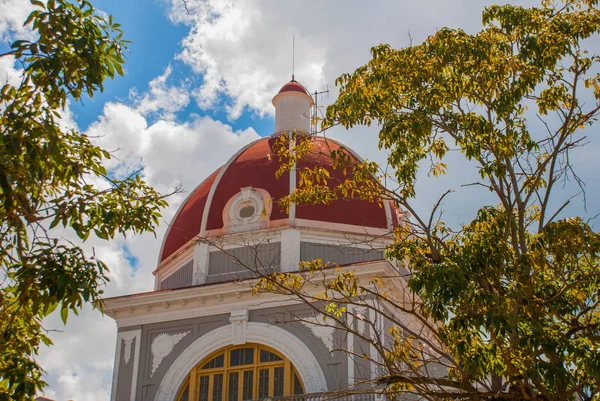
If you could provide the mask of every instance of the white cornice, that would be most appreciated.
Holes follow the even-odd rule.
[[[105,313],[117,321],[117,327],[127,327],[139,325],[229,313],[233,310],[242,307],[252,310],[295,304],[299,302],[291,297],[277,294],[267,293],[252,294],[252,289],[257,279],[191,287],[173,290],[157,291],[103,299]],[[388,261],[379,261],[369,262],[346,266],[339,269],[330,269],[331,276],[348,271],[354,272],[358,278],[366,280],[378,275],[390,275],[396,271]],[[315,286],[314,293],[323,291],[320,286]]]
[[[217,244],[224,249],[232,248],[246,245],[255,240],[262,243],[268,240],[278,240],[281,231],[288,229],[297,229],[302,231],[302,238],[308,241],[337,244],[347,243],[358,246],[362,243],[371,243],[377,247],[383,247],[393,239],[387,230],[333,223],[317,222],[310,220],[296,219],[296,227],[284,226],[217,237],[201,239],[197,237],[190,240],[174,255],[163,261],[153,273],[155,276],[159,271],[162,277],[163,272],[167,272],[182,265],[182,263],[190,258],[193,252],[193,245],[201,241],[209,244]]]

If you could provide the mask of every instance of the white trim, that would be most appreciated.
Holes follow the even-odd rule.
[[[118,327],[128,327],[138,325],[227,313],[236,308],[247,307],[250,311],[264,308],[294,304],[300,302],[286,296],[268,293],[253,295],[251,291],[256,282],[256,278],[239,282],[232,282],[137,294],[105,299],[103,300],[105,313],[116,321]],[[358,278],[367,282],[374,276],[398,274],[389,261],[381,260],[361,263],[358,270],[355,265],[346,265],[338,271],[333,269],[327,273],[333,276],[340,272],[353,271]],[[315,293],[321,290],[314,288]]]
[[[242,295],[241,300],[235,303],[231,303],[215,298],[215,302],[210,303],[205,301],[207,306],[197,306],[200,302],[188,302],[188,309],[180,310],[176,310],[177,302],[173,305],[168,302],[164,302],[170,309],[160,306],[162,310],[143,315],[134,315],[121,317],[117,317],[117,327],[127,327],[187,319],[225,314],[229,314],[234,310],[245,307],[249,310],[258,310],[270,307],[288,306],[300,303],[300,301],[292,300],[268,300],[261,298],[255,300],[255,303],[249,304],[250,301]]]
[[[134,362],[132,374],[131,391],[131,401],[136,401],[136,390],[137,382],[139,371],[139,364],[141,344],[141,328],[136,331],[135,349],[133,357],[134,358]]]
[[[236,233],[221,237],[204,238],[202,242],[209,244],[209,252],[233,249],[248,246],[258,245],[263,243],[280,241],[280,231],[285,228],[279,228],[275,229],[266,229],[254,231]]]
[[[164,245],[168,237],[174,222],[180,213],[183,209],[187,202],[193,195],[200,186],[215,172],[212,172],[199,184],[194,188],[194,190],[189,193],[184,200],[179,206],[168,227],[162,241],[158,256],[158,261],[157,265],[160,266],[162,261],[161,259],[163,252]],[[173,254],[166,259],[169,259],[176,254],[180,250],[176,250]],[[223,169],[222,165],[219,169]]]
[[[370,236],[379,236],[377,237],[391,236],[391,232],[386,228],[381,228],[366,226],[353,225],[342,223],[338,223],[316,220],[312,220],[300,218],[295,218],[295,224],[296,228],[311,228],[326,231],[339,231],[351,234]]]
[[[294,365],[302,379],[307,393],[322,392],[327,390],[326,380],[320,364],[309,348],[297,337],[291,333],[277,326],[254,322],[247,322],[246,341],[265,345],[273,348],[280,352]],[[154,401],[172,401],[184,380],[194,366],[211,353],[233,344],[233,338],[231,324],[216,329],[206,334],[194,342],[184,350],[168,369],[159,386]]]
[[[380,238],[374,238],[370,236],[344,235],[343,233],[332,232],[334,233],[326,233],[308,230],[301,230],[301,242],[315,243],[339,246],[347,246],[364,249],[383,250],[390,241],[384,241]]]
[[[393,231],[394,229],[393,219],[392,214],[391,207],[388,200],[383,203],[386,219],[388,230]]]
[[[200,232],[200,236],[205,238],[206,234],[206,229],[208,217],[213,198],[219,183],[223,176],[230,166],[242,153],[255,144],[263,140],[268,140],[268,137],[262,137],[254,141],[253,141],[245,146],[237,152],[224,164],[213,182],[206,201],[202,217]]]
[[[116,401],[118,382],[119,377],[118,373],[121,362],[121,355],[122,345],[124,341],[131,341],[135,340],[135,349],[133,352],[133,365],[131,383],[130,401],[135,401],[137,381],[137,378],[139,370],[139,359],[141,343],[141,329],[136,330],[118,332],[117,341],[113,379],[111,394],[111,401]]]
[[[377,334],[382,335],[379,333],[375,333],[374,331],[378,330],[379,322],[380,317],[376,314],[376,302],[377,300],[374,299],[366,301],[370,303],[371,308],[368,313],[371,324],[369,325],[370,337],[371,340],[369,346],[370,350],[369,351],[371,360],[370,365],[370,379],[376,379],[378,372],[378,366],[377,361],[379,360],[378,356],[377,351],[374,344],[377,338]]]
[[[117,336],[116,341],[115,360],[114,358],[113,376],[112,381],[111,396],[110,401],[116,401],[117,382],[120,363],[120,359],[122,343],[122,335],[120,332]]]
[[[347,370],[348,376],[348,385],[353,387],[355,380],[354,376],[355,370],[353,355],[354,351],[354,336],[353,332],[355,323],[355,319],[352,316],[354,309],[353,305],[349,305],[348,308],[349,315],[348,316],[349,319],[352,319],[351,324],[351,330],[348,334],[347,339],[347,362],[348,366]]]

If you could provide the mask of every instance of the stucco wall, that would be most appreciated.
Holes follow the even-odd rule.
[[[168,369],[179,356],[195,341],[213,330],[230,324],[230,314],[210,316],[130,327],[121,328],[118,332],[122,333],[141,328],[139,364],[136,381],[133,376],[133,362],[125,365],[122,346],[118,361],[117,400],[130,400],[131,384],[136,382],[135,401],[149,401],[154,400],[160,384]],[[311,350],[323,371],[328,389],[335,389],[346,386],[348,382],[347,373],[348,359],[347,354],[338,351],[334,352],[330,351],[323,340],[316,336],[309,325],[297,322],[290,322],[282,323],[283,319],[292,316],[310,316],[311,311],[301,305],[284,307],[277,307],[250,311],[248,315],[248,322],[275,324],[295,336]],[[166,336],[177,340],[171,351],[157,364],[151,350],[153,341],[160,336],[162,341]],[[333,331],[332,344],[336,347],[345,347],[345,333]]]

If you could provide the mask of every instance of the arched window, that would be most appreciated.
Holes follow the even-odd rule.
[[[247,344],[240,346],[233,346],[222,349],[210,355],[193,368],[182,386],[176,399],[178,401],[243,401],[303,394],[304,386],[296,370],[289,360],[273,349],[262,345],[252,344]]]

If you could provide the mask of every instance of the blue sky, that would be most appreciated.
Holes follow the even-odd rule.
[[[114,21],[120,23],[125,31],[124,38],[131,41],[126,52],[125,76],[106,81],[104,92],[95,94],[93,99],[84,99],[78,104],[73,104],[72,109],[77,116],[76,120],[81,128],[85,129],[101,114],[105,102],[128,98],[131,88],[136,88],[140,91],[147,91],[149,80],[161,74],[173,59],[179,49],[179,43],[186,33],[185,26],[172,24],[166,14],[166,4],[159,3],[154,1],[132,0],[123,1],[115,0],[105,0],[96,5],[104,11],[113,16]],[[181,74],[186,74],[184,69]]]
[[[471,33],[481,28],[481,9],[492,0],[428,0],[397,2],[382,0],[331,0],[327,2],[266,0],[188,0],[191,15],[186,14],[182,0],[94,0],[96,7],[113,16],[122,26],[125,38],[132,41],[126,56],[125,77],[106,82],[105,91],[71,106],[64,122],[76,125],[106,149],[115,150],[115,157],[107,166],[115,171],[127,171],[134,166],[144,165],[144,178],[159,190],[167,191],[180,184],[188,193],[239,149],[256,138],[271,134],[273,127],[273,108],[270,102],[281,86],[291,78],[291,37],[296,36],[296,78],[311,90],[329,87],[331,96],[323,100],[325,105],[336,98],[335,80],[340,74],[352,71],[370,59],[369,48],[382,42],[398,47],[420,42],[441,27],[459,27]],[[41,352],[39,362],[47,371],[48,395],[56,400],[97,401],[109,399],[117,327],[113,320],[86,309],[77,317],[70,317],[68,327],[63,327],[58,317],[50,317],[45,323],[56,345]],[[187,194],[172,196],[157,235],[133,236],[108,243],[92,239],[86,245],[111,267],[111,281],[106,288],[107,297],[153,290],[152,271],[156,268],[159,249],[168,223]],[[417,210],[426,212],[446,189],[456,190],[444,205],[445,217],[456,224],[471,219],[478,205],[496,202],[486,193],[461,185],[478,180],[477,171],[455,152],[448,158],[449,174],[439,179],[428,178],[425,170],[419,177]],[[588,186],[588,217],[600,212],[600,188],[597,177],[600,142],[590,134],[590,144],[575,154],[574,160]],[[0,50],[13,40],[27,35],[21,26],[29,11],[27,0],[0,0]],[[347,144],[362,156],[384,164],[387,155],[377,147],[377,127],[358,127],[348,132],[336,128],[328,134]],[[8,58],[0,58],[0,80],[18,76],[18,66]],[[582,202],[577,198],[565,211],[572,214],[582,213]],[[568,185],[561,193],[568,197],[577,191]],[[522,4],[538,4],[532,0],[522,0]]]
[[[194,73],[187,65],[174,57],[181,51],[180,43],[189,30],[184,24],[171,22],[168,17],[168,6],[165,2],[133,0],[124,1],[106,0],[96,6],[103,11],[113,16],[114,20],[122,25],[125,32],[124,38],[131,41],[126,52],[125,75],[114,80],[107,80],[103,92],[96,93],[93,98],[84,98],[79,102],[72,104],[71,109],[75,115],[75,119],[81,129],[85,129],[99,117],[106,102],[127,101],[131,91],[145,92],[151,80],[162,73],[170,65],[174,71],[167,83],[174,85],[186,82],[192,86],[202,85],[202,76]],[[261,135],[269,135],[273,120],[269,117],[262,118],[250,110],[246,110],[238,119],[228,121],[235,130],[252,127]],[[218,106],[210,110],[201,110],[193,102],[175,114],[178,120],[187,120],[192,113],[202,115],[206,114],[218,120],[227,120],[227,116],[222,106]]]

